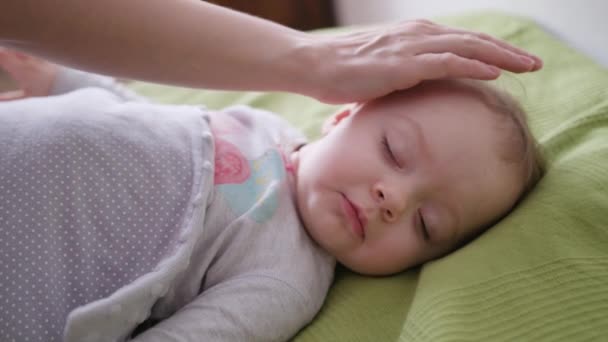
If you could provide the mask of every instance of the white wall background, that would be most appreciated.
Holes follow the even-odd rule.
[[[602,0],[457,0],[334,0],[339,23],[344,25],[373,23],[458,14],[471,10],[482,10],[486,9],[499,10],[509,13],[531,17],[549,31],[574,47],[590,56],[608,68],[608,1]]]

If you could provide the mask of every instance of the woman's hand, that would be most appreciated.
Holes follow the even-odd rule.
[[[426,79],[465,77],[481,79],[495,79],[499,74],[498,68],[516,72],[534,71],[542,66],[541,60],[533,56],[531,62],[526,63],[531,55],[506,43],[487,35],[438,25],[426,20],[411,21],[350,34],[329,36],[300,32],[269,21],[198,0],[111,0],[97,1],[67,0],[58,1],[21,0],[17,1],[0,1],[0,43],[67,66],[117,77],[192,87],[227,90],[284,91],[306,95],[328,103],[360,102],[413,86]]]
[[[14,81],[18,87],[18,90],[11,91],[0,93],[0,101],[6,101],[19,99],[28,97],[43,96],[48,95],[55,79],[58,69],[57,65],[51,63],[45,60],[8,49],[0,47],[0,66]]]
[[[343,35],[312,37],[317,64],[309,90],[305,92],[323,102],[334,103],[360,102],[381,96],[396,90],[408,88],[428,79],[451,78],[471,78],[485,80],[496,79],[500,74],[500,69],[516,72],[536,71],[542,67],[542,62],[539,58],[498,39],[485,34],[442,26],[426,20],[414,20],[394,25]]]

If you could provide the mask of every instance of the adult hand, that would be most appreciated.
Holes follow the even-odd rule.
[[[329,103],[361,102],[412,86],[426,79],[461,77],[491,79],[498,77],[499,71],[495,67],[517,72],[538,70],[543,62],[532,56],[533,62],[527,64],[528,53],[487,35],[438,25],[426,20],[412,21],[349,34],[328,36],[297,31],[269,21],[198,0],[111,0],[97,1],[65,0],[59,1],[20,0],[16,1],[0,1],[0,44],[43,57],[51,61],[84,70],[125,78],[200,88],[259,91],[288,91],[310,96]]]
[[[43,96],[48,95],[55,79],[58,69],[57,65],[36,57],[21,53],[17,51],[0,47],[0,69],[3,69],[13,80],[19,89],[0,93],[0,101],[7,101],[30,97]]]
[[[360,102],[381,96],[397,90],[411,87],[424,80],[446,78],[467,78],[490,80],[498,77],[501,69],[519,73],[539,70],[542,66],[542,62],[539,58],[496,38],[480,33],[439,25],[427,20],[414,20],[393,25],[344,35],[320,36],[314,42],[318,54],[313,57],[318,59],[317,72],[311,74],[314,78],[309,94],[322,102],[335,103]]]

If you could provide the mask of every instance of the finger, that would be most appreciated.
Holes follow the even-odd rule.
[[[8,56],[22,60],[23,60],[31,59],[36,58],[32,56],[19,51],[7,48],[0,46],[0,56]]]
[[[9,72],[14,68],[17,61],[16,55],[12,51],[8,50],[9,51],[0,51],[0,67],[4,69]]]
[[[13,62],[9,60],[3,60],[0,56],[0,72],[4,72],[6,76],[8,76],[12,82],[16,84],[19,87],[23,87],[23,83],[21,78],[21,74],[16,70],[17,68],[15,67]]]
[[[35,57],[22,53],[18,51],[4,48],[0,48],[0,64],[8,66],[24,65],[30,63],[34,63],[42,60]]]
[[[32,64],[27,55],[20,54],[12,50],[6,51],[0,51],[0,69],[3,69],[20,87],[24,87],[27,83],[27,75],[32,73]]]
[[[16,90],[14,91],[9,91],[1,93],[0,94],[0,101],[9,101],[14,100],[21,99],[26,97],[26,93],[22,90]]]
[[[543,62],[541,58],[535,55],[506,42],[506,41],[497,38],[492,36],[485,33],[478,32],[441,25],[436,25],[434,29],[437,34],[456,34],[466,36],[472,36],[482,40],[488,41],[493,43],[502,48],[514,53],[518,55],[526,56],[533,59],[535,63],[534,66],[533,71],[537,70],[542,68]]]
[[[523,55],[512,52],[497,45],[490,41],[481,39],[470,35],[452,34],[443,34],[441,35],[431,36],[417,42],[416,50],[420,53],[439,53],[450,52],[464,58],[473,59],[514,72],[525,72],[532,71],[535,66],[535,60]]]
[[[477,60],[465,58],[452,53],[440,53],[438,54],[430,53],[416,56],[414,65],[418,67],[412,72],[415,72],[419,81],[434,79],[451,78],[467,78],[485,80],[492,80],[497,78],[500,74],[500,69],[494,66],[488,65]]]

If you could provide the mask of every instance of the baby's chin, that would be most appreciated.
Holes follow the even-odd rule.
[[[362,262],[358,262],[349,260],[340,260],[341,258],[336,257],[339,263],[348,269],[354,272],[362,275],[371,276],[388,276],[396,274],[405,270],[412,267],[408,265],[400,265],[388,266],[384,264],[375,264]]]
[[[412,254],[408,256],[393,257],[385,253],[385,250],[373,249],[375,250],[366,249],[365,243],[358,248],[347,253],[334,255],[337,261],[345,267],[356,273],[369,276],[390,276],[419,266],[438,257],[445,255],[450,251],[442,250],[435,251],[437,254],[422,255],[418,254]]]

